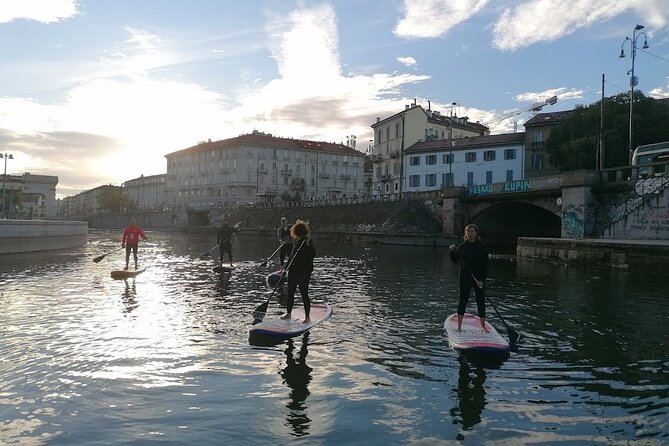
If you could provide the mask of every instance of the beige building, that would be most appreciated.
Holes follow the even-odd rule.
[[[138,210],[162,210],[166,205],[165,187],[166,183],[166,174],[160,174],[148,176],[141,175],[140,177],[131,180],[125,181],[122,185],[126,196],[130,198],[134,204],[134,208]]]
[[[406,106],[403,111],[385,119],[377,118],[377,122],[371,126],[374,131],[374,145],[372,151],[371,158],[374,164],[372,186],[374,195],[383,195],[399,193],[406,189],[406,170],[404,164],[404,150],[418,142],[442,140],[450,140],[474,136],[483,136],[489,134],[489,129],[482,124],[469,122],[467,117],[452,116],[450,111],[448,117],[437,111],[433,111],[429,105],[427,110],[415,103]]]
[[[56,217],[57,212],[56,189],[58,182],[58,176],[40,175],[34,175],[27,172],[22,175],[7,175],[3,182],[4,191],[2,191],[4,202],[4,210],[7,218],[32,219],[51,219]]]
[[[560,168],[547,154],[545,148],[545,144],[550,134],[552,128],[573,114],[573,110],[568,110],[549,113],[540,113],[535,115],[524,124],[526,137],[526,149],[525,178],[529,179],[543,176],[560,174]]]
[[[347,146],[340,144],[275,137],[261,132],[254,132],[233,138],[212,142],[203,142],[195,146],[165,155],[167,160],[166,195],[168,206],[172,208],[182,208],[209,209],[216,206],[247,205],[259,202],[272,202],[343,198],[362,196],[364,189],[364,178],[363,174],[364,154]]]
[[[111,209],[101,208],[101,197],[105,194],[118,194],[119,200],[123,191],[122,187],[111,185],[103,185],[80,193],[73,196],[67,197],[62,200],[62,212],[64,216],[88,216],[114,213]]]

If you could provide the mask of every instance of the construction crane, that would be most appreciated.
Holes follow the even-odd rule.
[[[552,96],[543,102],[535,103],[530,106],[531,107],[521,109],[517,109],[504,114],[482,124],[488,127],[491,124],[499,122],[526,112],[534,112],[536,113],[542,110],[544,106],[550,105],[554,105],[557,101],[557,96]]]

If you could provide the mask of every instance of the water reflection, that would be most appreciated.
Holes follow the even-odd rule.
[[[481,422],[481,415],[486,403],[486,392],[484,386],[487,377],[485,368],[469,361],[464,355],[460,355],[458,361],[460,365],[458,379],[458,386],[454,390],[457,396],[458,406],[451,409],[450,413],[456,422],[462,423],[462,430],[470,430],[472,427]]]
[[[308,435],[310,426],[312,421],[307,414],[307,409],[306,400],[310,393],[308,387],[312,379],[311,374],[313,369],[306,364],[306,359],[308,352],[308,347],[309,331],[303,335],[300,349],[295,356],[295,344],[292,338],[287,341],[287,346],[284,352],[286,356],[286,366],[280,372],[284,382],[290,389],[289,395],[290,399],[286,406],[289,410],[287,417],[287,421],[295,436],[301,436]]]
[[[125,306],[125,313],[128,314],[137,308],[138,304],[136,300],[137,291],[136,288],[136,283],[134,278],[130,279],[124,279],[125,287],[121,299]]]

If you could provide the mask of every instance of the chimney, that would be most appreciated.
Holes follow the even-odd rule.
[[[432,101],[428,100],[428,110],[431,110],[431,102]]]
[[[376,120],[377,123],[381,122],[380,121],[380,117],[377,117]]]

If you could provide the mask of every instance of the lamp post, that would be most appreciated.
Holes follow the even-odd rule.
[[[449,186],[452,186],[454,184],[453,177],[452,169],[453,161],[453,122],[452,123],[453,117],[453,107],[457,105],[456,101],[451,103],[449,122],[449,143],[450,147],[449,162],[449,171],[450,177]]]
[[[629,121],[628,150],[629,154],[629,164],[631,167],[633,152],[633,97],[634,87],[639,84],[634,72],[635,60],[637,47],[636,43],[638,38],[642,35],[644,36],[644,44],[642,49],[646,49],[649,48],[647,41],[647,37],[645,32],[640,32],[645,26],[637,24],[634,28],[632,38],[626,37],[622,43],[619,58],[625,58],[624,48],[625,42],[630,41],[631,61],[631,68],[627,73],[630,77],[630,88]]]
[[[4,153],[5,154],[0,154],[0,158],[4,158],[4,165],[3,188],[3,193],[2,214],[2,218],[6,220],[6,213],[5,208],[6,204],[6,189],[7,167],[7,160],[10,159],[14,159],[12,154]]]

